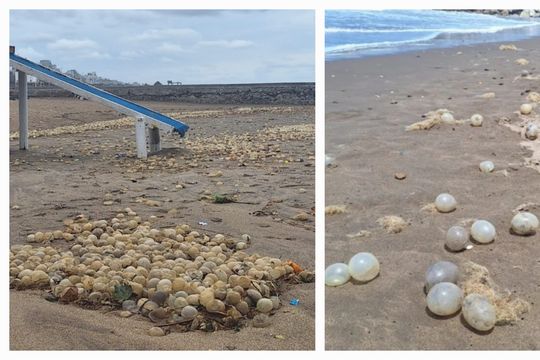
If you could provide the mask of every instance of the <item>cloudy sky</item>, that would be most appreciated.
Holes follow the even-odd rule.
[[[63,70],[75,69],[84,74],[95,71],[101,76],[126,82],[153,83],[158,80],[164,83],[168,80],[180,81],[184,84],[286,82],[315,81],[314,50],[315,36],[313,11],[292,11],[286,10],[256,11],[122,10],[64,10],[54,11],[32,10],[11,10],[10,15],[10,44],[15,45],[17,54],[34,61],[49,59]]]

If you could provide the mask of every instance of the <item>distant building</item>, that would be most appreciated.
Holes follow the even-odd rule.
[[[158,81],[156,81],[153,86],[162,86],[162,83]]]

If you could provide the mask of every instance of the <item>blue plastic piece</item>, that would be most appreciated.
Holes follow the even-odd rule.
[[[294,298],[290,300],[290,305],[296,306],[299,305],[300,300],[296,298]]]
[[[142,106],[129,101],[105,91],[69,77],[14,54],[10,54],[10,59],[21,64],[31,68],[36,71],[67,83],[82,90],[89,92],[97,96],[137,112],[150,118],[168,125],[174,128],[174,130],[183,136],[189,128],[186,124]]]

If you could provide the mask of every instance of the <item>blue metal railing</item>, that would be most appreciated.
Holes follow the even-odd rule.
[[[10,59],[30,68],[42,74],[67,83],[82,90],[134,111],[154,120],[168,125],[174,128],[174,130],[183,136],[189,128],[186,124],[157,112],[117,96],[110,93],[57,72],[38,64],[14,54],[10,54]]]

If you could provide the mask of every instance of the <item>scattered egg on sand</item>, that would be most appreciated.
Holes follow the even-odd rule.
[[[428,308],[431,312],[439,316],[446,316],[451,315],[459,311],[461,307],[463,298],[463,292],[456,284],[448,282],[441,282],[432,287],[428,294],[426,299]]]
[[[449,112],[444,112],[441,116],[441,121],[446,124],[453,124],[455,120],[453,115]]]
[[[335,160],[335,159],[332,155],[328,154],[325,154],[325,166],[328,166],[332,164]]]
[[[539,221],[537,217],[533,214],[529,212],[520,212],[514,216],[511,222],[511,228],[514,233],[518,235],[530,235],[535,234],[539,226]]]
[[[465,249],[469,240],[469,235],[467,231],[464,227],[458,226],[453,226],[447,231],[445,244],[448,249],[455,252]]]
[[[470,233],[473,239],[480,243],[486,244],[491,242],[495,240],[496,234],[496,230],[494,226],[489,221],[483,220],[477,220],[472,224]]]
[[[366,282],[370,281],[376,277],[379,273],[380,269],[380,265],[377,259],[373,254],[365,252],[360,252],[353,256],[349,261],[348,265],[350,276],[359,281]]]
[[[437,196],[435,203],[436,208],[439,212],[446,213],[451,212],[455,210],[457,206],[457,202],[453,196],[447,193],[442,193]]]
[[[525,130],[525,137],[530,140],[535,140],[537,139],[540,132],[540,130],[538,126],[534,124],[528,124]]]
[[[482,161],[479,165],[480,170],[485,173],[489,173],[493,171],[495,167],[494,163],[492,161],[486,160],[488,161]]]
[[[457,265],[449,261],[438,261],[430,266],[426,272],[425,277],[425,289],[427,292],[434,286],[439,283],[444,282],[457,283],[459,276],[459,269]]]
[[[471,125],[471,126],[478,127],[482,126],[483,122],[483,116],[479,114],[475,114],[470,117]]]
[[[350,278],[349,268],[347,264],[343,263],[336,263],[327,267],[325,271],[325,284],[328,286],[339,286],[345,284]]]
[[[520,113],[524,115],[528,115],[532,112],[533,108],[531,104],[525,103],[520,106]]]
[[[474,293],[467,295],[463,301],[462,309],[463,317],[470,326],[479,331],[489,331],[495,326],[496,320],[496,312],[495,308],[488,298],[479,294]]]

